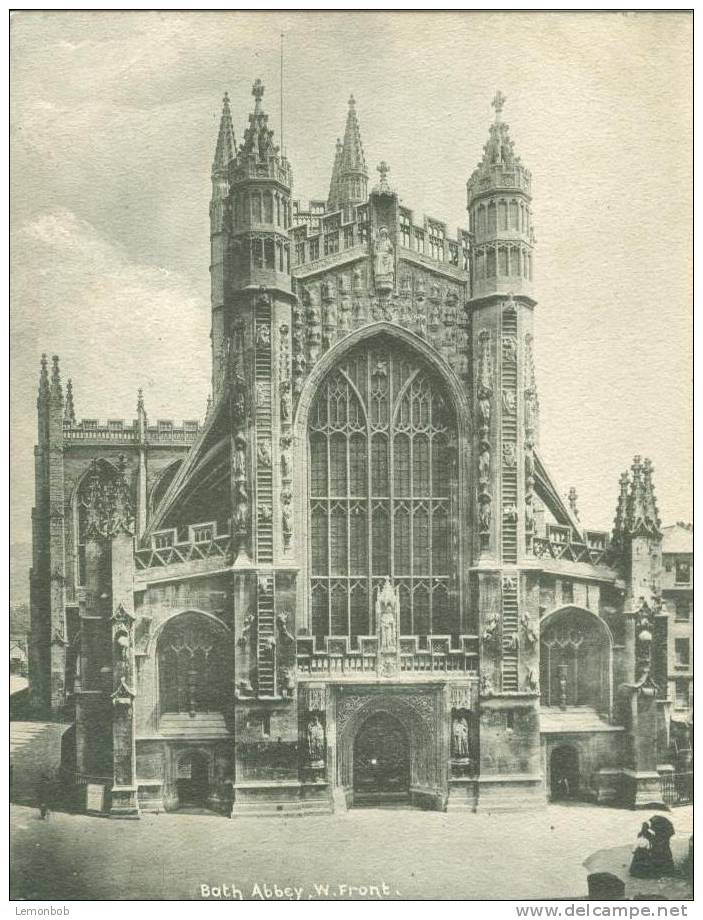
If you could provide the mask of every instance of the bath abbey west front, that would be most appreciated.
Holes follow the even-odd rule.
[[[467,183],[468,231],[415,213],[401,202],[385,162],[369,175],[354,99],[334,154],[328,197],[304,206],[293,198],[291,165],[273,141],[259,80],[253,86],[253,109],[238,143],[226,96],[211,176],[212,396],[204,422],[152,420],[140,391],[135,421],[77,419],[71,382],[62,386],[58,358],[42,362],[39,390],[32,586],[32,683],[35,705],[73,722],[63,738],[62,773],[67,783],[105,792],[99,807],[118,817],[194,805],[233,815],[328,812],[381,801],[441,810],[528,809],[559,795],[633,806],[661,803],[661,773],[671,769],[667,688],[668,618],[659,595],[662,537],[649,462],[638,457],[620,480],[613,534],[589,530],[578,517],[574,491],[566,501],[541,459],[535,361],[531,176],[512,146],[499,93],[483,154]]]

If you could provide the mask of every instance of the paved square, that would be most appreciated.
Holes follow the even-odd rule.
[[[535,814],[449,814],[410,810],[361,809],[334,816],[298,818],[252,818],[233,820],[198,814],[145,815],[138,821],[123,821],[79,815],[53,814],[48,821],[40,821],[37,810],[13,805],[11,813],[12,892],[15,898],[89,899],[199,899],[202,886],[234,886],[250,898],[255,885],[303,888],[302,898],[316,897],[315,885],[329,885],[329,897],[349,894],[338,886],[388,886],[390,897],[421,898],[528,898],[583,897],[586,893],[586,871],[581,864],[594,850],[633,843],[644,814],[575,804],[551,806]],[[678,835],[692,832],[692,808],[685,807],[671,814]]]

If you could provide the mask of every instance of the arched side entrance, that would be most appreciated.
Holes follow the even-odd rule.
[[[405,804],[410,802],[410,743],[407,732],[399,719],[385,711],[378,711],[367,718],[358,729],[353,744],[353,805]]]
[[[205,808],[208,804],[208,799],[210,792],[210,768],[209,759],[206,754],[198,750],[191,750],[180,753],[176,765],[176,788],[179,808],[191,806]]]
[[[388,801],[393,789],[399,792],[408,791],[410,803],[419,807],[441,810],[446,806],[448,782],[449,738],[443,694],[439,691],[414,688],[351,689],[341,693],[336,700],[336,763],[334,768],[335,784],[350,808],[366,792],[379,792],[378,798]],[[384,729],[388,737],[381,737]]]
[[[555,801],[566,801],[578,798],[580,782],[579,755],[577,750],[574,746],[565,744],[555,747],[552,751],[550,757],[550,800]]]

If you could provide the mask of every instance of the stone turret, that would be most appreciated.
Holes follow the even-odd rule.
[[[625,641],[624,660],[624,682],[620,689],[620,702],[624,723],[629,736],[627,750],[628,760],[623,789],[625,800],[632,806],[661,806],[657,753],[668,733],[667,697],[668,616],[661,604],[659,579],[662,566],[661,548],[662,534],[653,485],[653,468],[651,460],[634,457],[630,470],[622,473],[612,541],[615,562],[625,583],[624,624]]]
[[[495,120],[489,130],[489,137],[484,147],[483,156],[467,183],[467,203],[473,242],[473,296],[477,297],[494,292],[531,294],[533,270],[533,236],[531,206],[531,175],[515,153],[508,126],[502,116],[505,98],[499,91],[494,98]]]

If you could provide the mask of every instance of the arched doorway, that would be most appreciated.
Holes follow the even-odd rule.
[[[409,801],[410,783],[410,746],[407,732],[398,719],[386,712],[377,712],[369,717],[360,727],[354,739],[353,752],[353,805],[402,804]]]
[[[572,800],[578,797],[579,787],[579,761],[577,749],[570,745],[560,745],[552,751],[550,759],[550,797],[552,801],[563,801]]]
[[[177,762],[177,775],[176,784],[178,800],[178,807],[206,807],[210,789],[208,757],[200,751],[187,751],[180,755]]]

